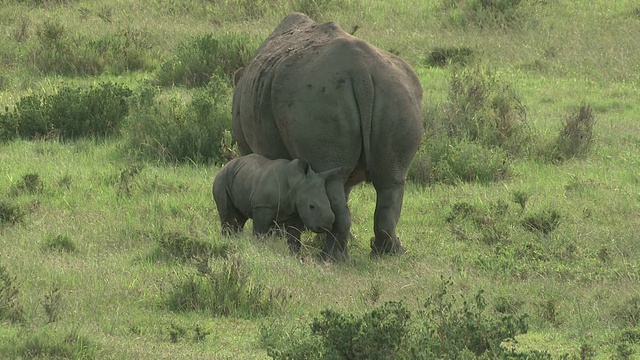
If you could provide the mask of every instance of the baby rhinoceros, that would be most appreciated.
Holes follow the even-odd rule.
[[[301,246],[300,239],[301,232],[306,228],[316,233],[322,233],[331,228],[334,221],[334,216],[325,188],[325,180],[334,174],[338,169],[331,170],[321,173],[314,172],[305,161],[300,159],[290,160],[283,159],[271,160],[256,154],[250,154],[232,160],[221,169],[216,176],[213,185],[213,195],[221,221],[222,233],[226,235],[242,231],[248,218],[253,218],[253,234],[257,236],[265,235],[277,226],[285,231],[288,244],[292,251],[298,252]]]

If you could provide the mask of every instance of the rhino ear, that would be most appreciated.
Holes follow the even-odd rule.
[[[333,169],[331,169],[317,174],[326,181],[327,180],[332,178],[338,174],[339,174],[342,169],[342,167],[338,167]]]
[[[302,159],[294,159],[290,164],[300,171],[306,175],[310,169],[310,167],[306,161]]]

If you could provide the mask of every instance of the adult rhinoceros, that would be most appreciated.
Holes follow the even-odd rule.
[[[350,235],[351,220],[347,202],[350,190],[355,185],[366,180],[371,181],[377,193],[377,199],[374,220],[374,237],[371,241],[372,254],[406,252],[396,234],[396,225],[400,216],[407,170],[420,144],[422,132],[421,111],[422,88],[413,70],[401,59],[352,36],[332,22],[317,24],[304,14],[294,13],[287,16],[263,43],[252,61],[241,73],[234,90],[232,122],[232,136],[236,140],[241,154],[257,153],[268,158],[303,159],[318,172],[341,168],[341,172],[326,180],[327,192],[335,218],[330,234],[326,236],[325,252],[331,259],[344,260],[348,258],[347,240]]]

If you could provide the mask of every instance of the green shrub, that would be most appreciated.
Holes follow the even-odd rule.
[[[30,139],[36,137],[49,135],[53,133],[65,139],[76,139],[86,137],[105,137],[118,133],[124,119],[128,113],[127,98],[133,94],[130,89],[122,85],[111,83],[104,83],[86,89],[66,86],[59,89],[57,93],[50,95],[27,95],[19,100],[14,111],[8,118],[5,113],[5,118],[9,119],[11,131],[24,138]]]
[[[64,252],[69,253],[73,253],[77,251],[77,248],[74,242],[70,236],[66,234],[60,234],[54,235],[49,233],[45,238],[43,243],[42,248],[46,250],[51,251],[62,253]]]
[[[292,0],[292,11],[296,12],[300,12],[305,14],[309,16],[312,20],[319,21],[323,17],[325,13],[333,7],[337,6],[344,7],[345,5],[344,3],[339,1],[333,0]],[[339,2],[341,4],[335,4]]]
[[[212,256],[227,258],[230,250],[228,244],[215,244],[178,232],[167,232],[160,235],[158,239],[156,248],[149,258],[152,261],[162,260],[169,261],[176,260],[184,262],[194,260],[207,259]]]
[[[19,297],[19,290],[16,284],[16,277],[10,276],[6,268],[2,265],[0,265],[0,321],[19,322],[24,321],[24,313],[23,306]]]
[[[465,47],[435,47],[426,57],[425,61],[428,66],[435,67],[442,67],[448,65],[461,65],[463,66],[469,63],[473,58],[474,52],[471,48]]]
[[[331,310],[323,310],[319,317],[314,318],[308,329],[296,328],[292,331],[274,326],[261,326],[261,341],[269,356],[275,359],[484,359],[518,358],[529,359],[547,359],[550,355],[537,352],[516,353],[501,346],[502,342],[528,332],[527,315],[518,313],[518,309],[503,312],[490,310],[481,290],[470,299],[450,294],[451,282],[444,280],[440,290],[426,299],[423,309],[413,312],[400,302],[388,302],[361,315],[345,314]]]
[[[420,349],[427,349],[439,358],[458,358],[468,350],[477,356],[488,356],[494,358],[506,351],[500,345],[505,339],[512,339],[517,335],[526,333],[528,329],[526,314],[516,314],[506,313],[490,314],[482,289],[480,290],[470,299],[458,298],[448,292],[453,282],[444,279],[441,288],[436,294],[429,296],[424,305],[424,310],[420,312],[422,316],[423,325],[430,335],[420,340],[419,345],[415,350],[419,353]]]
[[[541,233],[547,235],[558,227],[560,223],[561,217],[560,213],[555,209],[546,208],[537,212],[527,215],[522,221],[522,226],[529,231]]]
[[[439,182],[453,184],[460,182],[474,182],[487,183],[504,179],[509,176],[509,170],[510,159],[505,151],[498,147],[488,148],[476,142],[467,140],[456,141],[448,137],[440,138],[435,137],[425,140],[414,158],[407,177],[408,180],[424,186]]]
[[[40,193],[44,190],[44,185],[38,173],[28,173],[23,175],[21,179],[12,185],[11,190],[11,195],[16,195],[25,193],[32,194]]]
[[[51,359],[93,359],[97,358],[98,347],[93,340],[74,331],[66,334],[61,334],[47,328],[42,328],[36,331],[30,329],[23,332],[0,347],[0,354],[4,355],[8,358]]]
[[[488,147],[500,147],[514,154],[522,153],[528,145],[530,133],[525,121],[525,111],[518,96],[509,84],[502,81],[494,74],[480,67],[462,69],[454,72],[451,82],[448,99],[444,105],[443,117],[432,124],[426,124],[430,128],[437,132],[442,131],[455,139],[477,141]]]
[[[170,162],[224,163],[227,150],[221,150],[221,144],[224,138],[225,131],[231,128],[230,99],[230,89],[216,76],[207,89],[197,89],[188,103],[179,98],[161,99],[154,97],[155,91],[151,89],[143,90],[143,94],[138,97],[136,107],[129,120],[129,126],[127,130],[130,147],[144,156],[152,159]]]
[[[405,352],[404,342],[409,333],[410,313],[402,303],[396,302],[387,302],[381,306],[361,316],[350,314],[344,315],[331,310],[321,311],[321,317],[314,319],[311,325],[311,330],[313,334],[321,337],[327,353],[325,358],[348,359],[387,359],[400,357]]]
[[[233,256],[224,260],[220,269],[212,270],[189,276],[176,286],[167,294],[164,304],[167,309],[174,311],[199,311],[215,316],[233,316],[243,318],[251,318],[270,314],[281,308],[289,298],[283,289],[273,289],[259,283],[252,279],[242,264],[238,256]]]
[[[63,23],[48,19],[37,26],[36,33],[37,42],[30,50],[29,58],[33,59],[33,65],[38,72],[50,73],[68,76],[97,76],[105,73],[117,75],[136,70],[150,70],[152,63],[149,52],[149,48],[143,32],[129,28],[125,28],[101,37],[95,37],[85,38],[78,35],[69,34]]]
[[[25,210],[17,204],[11,201],[2,199],[4,200],[0,200],[0,226],[7,224],[14,224],[18,223],[22,221],[26,214]]]
[[[640,328],[640,295],[634,295],[621,304],[617,306],[613,313],[614,318],[617,319],[620,324],[626,326],[630,326],[636,328]],[[640,337],[637,339],[640,340]]]
[[[113,33],[109,34],[100,38],[92,38],[82,44],[83,56],[92,61],[84,61],[93,65],[96,69],[83,69],[81,74],[95,72],[102,74],[120,75],[132,71],[150,71],[153,67],[153,63],[149,51],[149,46],[144,33],[142,31],[130,28],[125,28]]]
[[[250,61],[256,49],[248,36],[231,33],[219,37],[209,34],[193,38],[178,45],[174,55],[170,60],[163,62],[155,76],[157,83],[162,86],[183,85],[190,88],[204,86],[210,83],[213,77],[226,78],[230,85],[233,74],[238,68],[243,67]]]
[[[566,116],[564,125],[555,143],[555,160],[564,160],[585,155],[590,149],[593,139],[593,128],[595,124],[595,117],[591,108],[588,104],[583,103],[577,113]]]
[[[519,6],[522,0],[444,0],[444,7],[449,16],[449,22],[457,26],[466,27],[473,26],[482,28],[501,29],[506,29],[515,27],[521,23],[524,18]]]

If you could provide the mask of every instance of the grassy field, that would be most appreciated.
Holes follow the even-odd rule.
[[[135,114],[130,112],[121,131],[112,137],[64,140],[55,136],[7,139],[0,146],[0,358],[198,359],[277,358],[273,349],[303,344],[311,323],[328,310],[358,317],[389,302],[400,301],[417,320],[427,301],[444,289],[451,307],[441,306],[444,327],[453,328],[454,309],[482,312],[489,323],[516,314],[524,319],[527,329],[501,345],[526,358],[627,359],[640,357],[640,159],[640,6],[633,1],[494,1],[489,8],[486,1],[445,0],[203,1],[0,1],[0,104],[7,115],[24,97],[55,94],[65,86],[89,87],[105,82],[118,83],[137,91],[152,82],[159,98],[173,99],[174,114],[199,93],[195,87],[157,83],[164,65],[179,55],[182,43],[197,36],[242,34],[254,50],[288,12],[303,9],[317,21],[334,21],[364,40],[400,55],[415,68],[424,88],[425,123],[446,113],[453,78],[461,66],[432,64],[434,49],[463,49],[467,68],[481,67],[516,93],[534,140],[527,155],[509,157],[509,172],[496,181],[433,181],[425,186],[409,182],[397,232],[410,253],[402,256],[369,258],[376,193],[370,185],[358,186],[349,197],[353,223],[349,263],[324,263],[316,257],[319,245],[309,234],[300,257],[291,256],[283,239],[222,238],[210,187],[220,164],[213,161],[173,161],[141,155],[133,147]],[[553,161],[543,155],[565,123],[585,103],[594,113],[593,139],[585,155]],[[222,114],[230,107],[230,88],[221,91]],[[487,308],[466,309],[481,293]],[[443,336],[444,344],[457,341]]]

